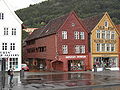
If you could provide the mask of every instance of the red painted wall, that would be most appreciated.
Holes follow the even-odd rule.
[[[88,50],[88,33],[85,29],[84,27],[79,20],[75,13],[71,13],[67,19],[64,23],[59,29],[57,33],[58,34],[51,35],[41,38],[40,38],[35,41],[36,43],[32,45],[26,46],[26,50],[28,48],[37,47],[46,46],[47,48],[46,47],[46,52],[42,52],[28,53],[26,54],[26,58],[45,58],[46,60],[46,62],[48,66],[48,68],[52,68],[51,67],[52,62],[49,62],[49,60],[54,60],[52,61],[56,60],[64,62],[63,63],[63,67],[59,67],[59,65],[57,69],[65,71],[68,71],[68,60],[62,56],[64,56],[67,54],[63,55],[62,52],[62,45],[68,45],[68,50],[69,50],[67,55],[84,55],[87,57],[84,59],[85,63],[85,64],[88,68],[90,63],[89,61]],[[85,49],[85,54],[75,54],[75,53],[74,49],[75,45],[85,45],[86,51]],[[74,31],[84,32],[85,36],[85,39],[83,40],[77,39],[76,41],[74,38]],[[68,39],[64,40],[62,38],[62,31],[65,31],[63,30],[67,31],[68,37]],[[72,23],[76,24],[75,25],[73,28]],[[56,57],[57,53],[55,52],[58,52],[58,57]],[[56,67],[56,66],[52,65],[55,67]],[[57,63],[55,64],[57,65]]]
[[[55,35],[51,35],[43,38],[36,39],[36,43],[32,45],[27,46],[26,49],[34,47],[37,47],[46,46],[46,52],[40,52],[28,53],[26,54],[26,58],[47,58],[45,59],[49,58],[47,59],[53,59],[54,61],[56,53],[55,39]]]
[[[87,69],[91,68],[89,66],[90,63],[88,57],[89,59],[88,54],[88,33],[85,29],[83,25],[79,22],[78,18],[73,12],[68,18],[61,28],[60,28],[58,32],[57,45],[58,46],[57,49],[59,55],[63,55],[62,52],[62,45],[68,45],[68,54],[66,55],[84,55],[88,56],[84,59],[85,63],[86,67],[87,66],[86,70]],[[85,45],[86,51],[85,49],[85,54],[75,54],[75,48],[74,50],[75,45]],[[76,39],[78,40],[74,39],[74,31],[84,32],[85,36],[85,39],[84,40]],[[61,58],[64,63],[64,71],[67,71],[68,69],[68,62],[65,58]],[[67,35],[68,35],[67,39],[62,39],[62,31],[67,31]],[[73,28],[72,23],[76,24],[75,25]]]
[[[84,28],[80,23],[74,14],[71,14],[68,18],[67,20],[64,24],[59,30],[58,32],[57,45],[58,45],[57,49],[59,54],[61,55],[62,53],[62,48],[61,50],[63,44],[64,45],[68,45],[69,51],[68,52],[69,56],[71,54],[75,54],[74,50],[74,46],[77,45],[85,45],[86,49],[86,53],[84,54],[88,54],[88,34]],[[74,31],[78,31],[81,32],[81,31],[85,33],[85,39],[83,40],[77,39],[76,41],[74,38]],[[68,37],[68,39],[62,39],[62,31],[67,31]],[[76,24],[75,25],[73,28],[72,23]]]

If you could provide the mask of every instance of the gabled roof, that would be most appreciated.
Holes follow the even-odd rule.
[[[49,35],[56,33],[58,29],[62,26],[69,15],[70,14],[66,14],[66,15],[58,17],[58,18],[52,20],[45,26],[43,30],[42,35],[41,37]]]
[[[116,25],[116,27],[119,33],[120,33],[120,24],[118,25]]]
[[[48,35],[55,34],[59,28],[63,25],[65,21],[70,14],[65,14],[67,15],[64,15],[49,21],[49,22],[46,26],[41,29],[40,29],[33,31],[33,33],[28,37],[26,41],[27,41],[38,38],[43,37]]]
[[[44,29],[41,28],[34,30],[31,35],[29,35],[25,41],[27,41],[35,39],[40,37],[43,30]]]
[[[99,14],[101,15],[97,15],[83,19],[82,20],[83,23],[86,28],[90,34],[91,30],[92,31],[102,18],[104,14]]]
[[[20,19],[15,13],[14,10],[11,9],[10,4],[9,6],[6,0],[2,0],[9,10],[18,22],[21,24],[23,23]]]

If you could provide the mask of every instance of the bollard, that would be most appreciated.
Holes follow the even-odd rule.
[[[97,67],[94,67],[94,72],[97,72]]]
[[[20,70],[20,77],[24,77],[24,70]]]

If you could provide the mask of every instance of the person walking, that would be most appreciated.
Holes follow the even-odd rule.
[[[8,70],[8,74],[10,77],[10,83],[14,83],[13,82],[14,71],[13,70],[15,69],[11,68]]]

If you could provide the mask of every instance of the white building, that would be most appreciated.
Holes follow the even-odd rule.
[[[0,60],[4,60],[2,59],[6,60],[6,69],[7,71],[10,67],[14,67],[15,69],[15,71],[19,71],[21,68],[21,36],[22,26],[22,22],[18,17],[13,10],[12,11],[8,5],[8,3],[4,0],[0,0]]]

